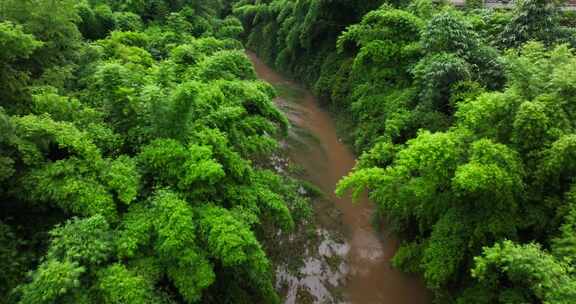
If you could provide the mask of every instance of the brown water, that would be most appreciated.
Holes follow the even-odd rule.
[[[418,304],[430,303],[429,295],[420,280],[400,272],[392,267],[389,261],[397,248],[397,241],[383,229],[377,232],[371,222],[374,207],[365,197],[353,205],[350,197],[338,198],[334,195],[336,185],[341,178],[349,173],[355,164],[355,157],[348,147],[341,142],[337,135],[335,122],[327,112],[320,108],[314,96],[294,83],[287,80],[267,66],[258,58],[253,53],[249,53],[259,77],[273,85],[287,88],[300,93],[291,103],[281,92],[277,102],[286,112],[295,128],[306,131],[313,140],[302,139],[304,144],[295,149],[288,149],[291,160],[304,168],[310,181],[321,189],[332,203],[328,208],[337,208],[341,214],[342,228],[346,239],[343,244],[325,242],[319,246],[325,246],[334,252],[345,255],[345,263],[333,271],[319,274],[321,267],[312,261],[306,263],[304,271],[305,276],[301,283],[308,287],[318,303],[331,302],[345,302],[357,304],[381,303],[386,304]],[[338,285],[342,293],[340,301],[323,297],[322,275],[334,276],[334,280],[328,279],[329,284]],[[298,300],[289,297],[286,303],[298,303]],[[333,230],[335,227],[325,227],[325,230]],[[330,212],[325,208],[317,211]],[[320,248],[320,252],[329,250]]]

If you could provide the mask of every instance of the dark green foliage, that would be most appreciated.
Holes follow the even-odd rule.
[[[113,15],[115,28],[120,31],[137,31],[142,30],[143,24],[140,16],[136,14],[129,12],[114,12]]]
[[[234,12],[242,21],[249,32],[247,40],[248,46],[258,52],[265,59],[283,70],[299,76],[311,85],[318,79],[320,69],[325,59],[330,53],[335,51],[335,42],[339,34],[346,26],[358,21],[363,14],[384,2],[380,0],[344,1],[311,0],[289,1],[261,1],[246,0],[242,1],[235,1]]]
[[[0,267],[0,271],[2,271],[2,276],[0,276],[0,292],[4,297],[8,298],[7,296],[11,291],[15,287],[20,283],[25,275],[30,256],[24,253],[23,249],[27,242],[21,239],[20,239],[16,233],[15,229],[9,225],[0,222],[0,258],[3,262]]]
[[[517,1],[512,18],[501,33],[500,40],[501,45],[505,47],[517,47],[530,40],[536,40],[548,45],[559,42],[567,42],[574,43],[573,31],[562,27],[560,24],[559,2],[555,0],[522,0]]]
[[[19,107],[24,97],[24,88],[30,75],[21,66],[17,65],[17,61],[28,59],[32,53],[44,44],[37,40],[33,35],[25,33],[21,25],[15,24],[9,21],[4,21],[0,23],[0,45],[2,45],[2,49],[0,52],[0,106],[7,108],[14,108]]]
[[[438,53],[425,58],[415,66],[413,72],[415,77],[415,81],[420,90],[420,99],[428,107],[449,114],[452,110],[448,102],[451,86],[455,83],[471,80],[471,67],[466,61],[453,54],[447,53]]]
[[[68,0],[51,1],[47,0],[36,1],[2,0],[0,4],[3,8],[0,14],[0,19],[11,21],[22,25],[26,32],[34,35],[36,39],[43,42],[42,47],[37,49],[30,59],[31,63],[27,67],[31,69],[36,76],[42,73],[44,69],[53,68],[57,65],[64,65],[71,64],[81,45],[81,35],[76,25],[80,20],[76,7],[76,1]]]
[[[236,4],[235,12],[249,29],[248,46],[253,48],[263,57],[281,69],[297,76],[315,89],[320,96],[331,101],[332,109],[339,112],[351,112],[355,129],[354,135],[357,151],[362,151],[382,139],[401,142],[415,135],[417,130],[423,127],[433,130],[445,129],[450,122],[454,107],[450,102],[453,89],[462,82],[475,81],[491,89],[499,89],[503,84],[504,78],[502,65],[498,52],[483,42],[463,15],[445,6],[425,1],[416,1],[406,8],[400,8],[387,4],[375,9],[380,3],[375,2],[362,6],[355,3],[344,4],[340,2],[329,4],[323,1],[276,2],[252,4],[240,1]],[[343,6],[354,5],[348,11],[363,13],[367,11],[358,24],[340,28],[330,27],[335,24],[346,25],[361,17],[350,16],[345,22],[336,13]],[[324,18],[339,18],[328,21]]]
[[[80,2],[76,7],[81,20],[78,25],[78,27],[84,37],[88,39],[100,39],[105,37],[115,26],[115,16],[110,7],[105,4],[100,4],[92,8],[88,2]]]

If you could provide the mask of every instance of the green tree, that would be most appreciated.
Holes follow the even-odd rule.
[[[505,241],[490,248],[485,248],[482,256],[475,259],[475,266],[471,273],[491,292],[485,302],[511,303],[526,302],[565,303],[571,303],[576,296],[576,281],[571,274],[572,269],[546,252],[538,244],[518,245],[509,241]],[[511,282],[514,287],[498,290],[496,286],[500,286],[506,282]]]
[[[4,21],[0,23],[0,44],[3,46],[0,52],[0,61],[1,65],[0,72],[0,106],[9,109],[17,108],[23,106],[20,104],[26,96],[25,89],[29,79],[29,72],[16,63],[20,60],[24,60],[30,58],[34,51],[44,45],[32,35],[25,33],[21,25],[15,24],[9,21]]]
[[[81,44],[81,34],[76,25],[80,20],[76,6],[76,1],[68,0],[43,0],[37,1],[1,0],[0,5],[3,8],[0,14],[0,19],[11,21],[22,25],[23,29],[27,33],[33,34],[38,40],[43,42],[42,47],[35,50],[34,54],[30,58],[30,64],[28,67],[35,75],[39,75],[46,69],[61,65],[67,65],[73,63]]]
[[[502,92],[487,92],[464,99],[457,104],[456,123],[449,131],[434,133],[423,131],[403,146],[377,145],[363,157],[355,172],[341,181],[337,192],[342,195],[346,189],[353,189],[356,197],[366,188],[381,214],[387,217],[395,231],[405,240],[393,262],[403,269],[422,273],[428,286],[433,289],[440,301],[448,301],[492,303],[544,302],[564,303],[573,296],[573,276],[570,253],[573,249],[570,234],[573,229],[571,202],[572,177],[576,172],[571,165],[574,127],[567,119],[573,115],[573,108],[561,106],[571,101],[573,96],[565,93],[574,87],[563,80],[571,79],[566,71],[575,65],[575,56],[564,45],[547,52],[542,44],[532,43],[507,57],[509,78],[507,89]],[[539,245],[520,245],[528,240],[546,245],[554,243],[559,253],[558,257],[549,254]],[[472,277],[466,269],[477,262]]]
[[[553,0],[522,0],[516,2],[512,18],[501,33],[500,42],[503,47],[517,47],[530,40],[537,40],[547,45],[551,45],[558,42],[573,42],[572,33],[560,25],[560,5],[559,1]]]
[[[249,302],[278,303],[279,299],[274,288],[270,262],[259,238],[264,228],[290,230],[310,212],[306,201],[297,191],[300,184],[290,178],[267,170],[270,156],[277,152],[279,139],[287,133],[288,120],[273,103],[274,89],[259,80],[237,37],[242,31],[240,22],[232,17],[223,19],[220,1],[84,1],[77,3],[65,0],[0,1],[0,43],[5,47],[0,53],[3,93],[0,115],[0,258],[11,262],[1,265],[0,296],[2,303],[185,303],[232,301],[241,297]]]

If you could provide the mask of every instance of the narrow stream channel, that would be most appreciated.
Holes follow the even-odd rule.
[[[419,279],[402,273],[392,267],[389,261],[397,247],[397,241],[384,230],[376,232],[371,222],[373,207],[366,197],[354,205],[349,197],[337,198],[334,194],[335,186],[341,178],[349,173],[355,164],[355,157],[348,147],[341,142],[337,136],[335,122],[328,113],[321,108],[313,95],[296,84],[286,79],[267,66],[254,53],[248,53],[260,78],[277,87],[301,93],[292,98],[297,100],[287,101],[285,90],[281,90],[277,102],[285,111],[295,128],[305,130],[315,140],[307,140],[305,149],[289,149],[289,157],[306,171],[308,179],[325,193],[331,204],[328,208],[336,208],[340,215],[345,244],[332,247],[332,250],[344,255],[344,264],[339,267],[337,271],[329,273],[332,277],[327,280],[339,286],[341,297],[338,301],[326,298],[321,299],[322,282],[308,278],[303,280],[313,294],[317,293],[315,302],[322,303],[340,302],[358,304],[380,303],[385,304],[420,304],[430,303],[429,295]],[[299,301],[289,296],[285,303],[299,303]],[[320,227],[330,232],[335,227]],[[325,208],[316,212],[330,212]],[[314,268],[315,263],[310,263],[307,267]]]

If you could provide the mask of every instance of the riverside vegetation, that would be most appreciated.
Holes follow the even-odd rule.
[[[144,1],[0,0],[0,211],[0,302],[5,303],[277,303],[279,298],[273,286],[271,267],[258,236],[273,223],[280,229],[289,230],[310,211],[307,201],[298,194],[299,184],[270,170],[267,160],[277,149],[278,141],[287,131],[287,120],[272,102],[274,91],[271,86],[256,79],[256,74],[237,37],[243,28],[237,18],[225,16],[226,4],[218,1]]]
[[[479,8],[478,1],[467,1],[467,7],[458,10],[447,2],[425,0],[403,1],[334,1],[244,0],[236,3],[233,10],[247,28],[247,45],[280,70],[301,79],[321,97],[333,112],[350,118],[352,133],[350,140],[361,156],[354,172],[341,181],[337,193],[344,196],[349,189],[356,198],[367,190],[378,214],[400,238],[401,245],[393,260],[394,265],[404,271],[420,274],[433,294],[435,303],[574,303],[576,299],[576,154],[575,119],[576,65],[573,13],[561,11],[562,1],[518,0],[512,10],[490,10]]]
[[[350,141],[360,158],[354,171],[340,182],[337,194],[358,196],[367,191],[379,217],[400,237],[400,247],[392,261],[396,268],[422,276],[436,303],[574,303],[576,299],[576,157],[576,40],[573,13],[561,10],[562,0],[518,0],[512,10],[487,10],[471,0],[460,10],[443,1],[325,0],[0,0],[0,303],[279,303],[271,266],[263,241],[278,231],[289,231],[310,215],[308,200],[300,194],[301,182],[275,172],[270,162],[290,125],[272,101],[275,89],[257,78],[243,44],[283,73],[302,79],[336,115],[349,117]]]

